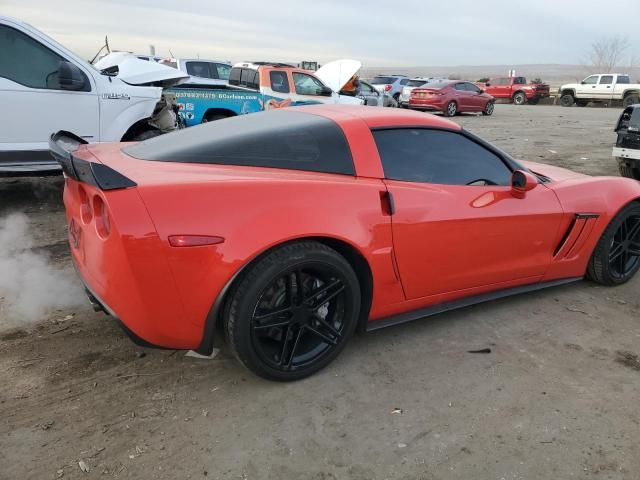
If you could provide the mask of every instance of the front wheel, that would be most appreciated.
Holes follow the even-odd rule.
[[[490,101],[489,103],[488,101],[482,113],[483,115],[488,116],[492,115],[494,111],[495,106],[494,102]]]
[[[640,203],[633,202],[621,210],[613,219],[603,233],[593,253],[588,266],[587,277],[595,282],[610,286],[622,284],[630,280],[640,268]]]
[[[457,105],[455,101],[450,101],[445,110],[444,115],[448,117],[452,117],[456,115],[458,110],[458,109]]]
[[[524,105],[527,101],[526,95],[522,92],[517,92],[513,97],[513,103],[516,105]]]
[[[232,293],[225,309],[224,321],[227,340],[232,350],[241,363],[258,375],[268,379],[288,381],[304,378],[322,369],[338,355],[355,330],[360,310],[360,289],[357,277],[350,265],[339,253],[321,243],[306,241],[280,247],[268,253],[251,266]]]
[[[575,99],[573,95],[571,94],[563,94],[560,99],[560,104],[564,107],[571,107],[575,103]]]
[[[619,165],[619,169],[621,176],[634,179],[636,180],[640,180],[640,169],[631,167],[621,163]]]

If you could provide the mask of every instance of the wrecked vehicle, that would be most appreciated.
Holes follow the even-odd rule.
[[[531,105],[535,105],[542,99],[550,96],[550,88],[548,84],[538,83],[528,83],[526,78],[521,76],[507,77],[491,79],[484,84],[477,85],[488,94],[497,99],[506,99],[511,100],[514,105],[523,105],[527,103]]]
[[[618,121],[615,130],[617,137],[616,145],[613,149],[612,156],[617,160],[620,172],[622,176],[640,180],[640,105],[633,105],[625,108]]]
[[[154,62],[143,61],[126,52],[112,53],[92,65],[40,31],[19,20],[0,16],[0,102],[6,112],[12,112],[0,131],[0,175],[7,176],[40,175],[60,172],[60,165],[52,159],[48,149],[48,139],[52,132],[62,129],[75,132],[88,142],[114,142],[144,139],[179,128],[175,94],[163,93],[163,87],[174,85],[189,77],[185,73]]]
[[[292,106],[316,104],[364,104],[362,99],[337,93],[361,67],[361,62],[353,60],[338,60],[321,67],[316,73],[286,64],[265,62],[241,63],[234,65],[230,72],[228,85],[211,86],[186,84],[171,88],[170,92],[175,93],[180,109],[180,114],[188,126],[261,111]]]

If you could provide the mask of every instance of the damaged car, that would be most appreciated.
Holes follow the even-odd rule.
[[[633,105],[625,108],[618,121],[615,130],[617,137],[616,145],[613,149],[612,155],[617,161],[620,173],[622,176],[640,180],[640,105]]]
[[[92,65],[40,31],[21,21],[6,17],[0,17],[0,102],[7,112],[12,112],[0,131],[0,175],[37,175],[61,172],[59,164],[52,159],[48,150],[48,139],[52,133],[61,129],[72,131],[88,142],[112,142],[141,140],[179,128],[178,107],[174,94],[164,92],[164,88],[174,85],[187,78],[188,74],[154,62],[143,61],[126,52],[118,52],[108,55]]]

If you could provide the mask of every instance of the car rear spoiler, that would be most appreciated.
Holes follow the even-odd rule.
[[[87,141],[68,131],[59,131],[50,137],[49,144],[49,150],[54,159],[60,164],[65,175],[75,180],[95,186],[103,190],[113,190],[134,187],[138,185],[135,182],[108,166],[101,163],[88,162],[73,155],[80,145],[88,144]]]

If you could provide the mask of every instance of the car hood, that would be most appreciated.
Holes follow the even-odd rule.
[[[353,75],[355,75],[361,67],[362,63],[356,60],[343,59],[330,62],[323,66],[315,72],[315,76],[319,78],[322,82],[336,92],[340,91]]]
[[[167,87],[180,83],[185,79],[189,78],[188,74],[174,68],[151,61],[140,60],[135,56],[127,52],[112,52],[95,63],[94,67],[101,71],[110,70],[117,66],[117,77],[124,82],[133,85],[139,86],[152,84]]]
[[[587,175],[581,174],[567,169],[546,164],[527,161],[521,161],[517,161],[533,172],[549,178],[553,181],[560,181],[573,179],[586,178],[589,176]]]

